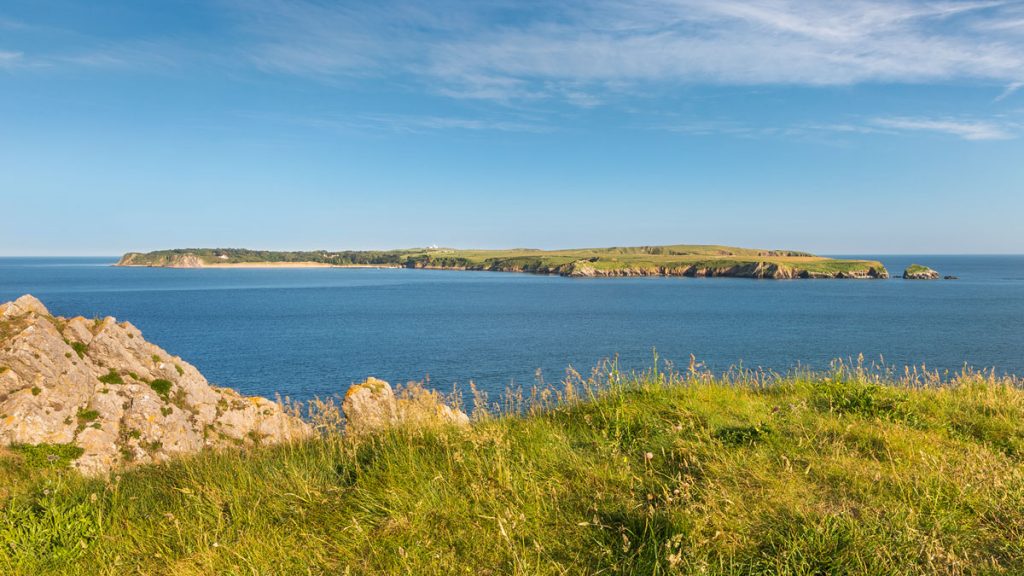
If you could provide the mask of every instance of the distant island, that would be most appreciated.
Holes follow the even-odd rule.
[[[440,248],[424,248],[378,251],[267,251],[227,248],[175,249],[143,253],[131,252],[124,255],[116,265],[172,268],[379,267],[517,272],[582,277],[679,276],[694,277],[736,277],[770,279],[834,278],[889,278],[889,273],[879,261],[832,259],[797,251],[751,249],[712,245],[670,245],[556,250],[522,249],[498,250],[463,250]]]

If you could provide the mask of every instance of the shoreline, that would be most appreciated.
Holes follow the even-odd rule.
[[[879,280],[890,279],[885,276],[858,275],[842,276],[828,276],[818,275],[786,277],[761,277],[750,275],[727,273],[673,273],[630,270],[613,273],[586,275],[563,274],[552,271],[536,271],[517,269],[478,269],[462,267],[352,264],[339,265],[311,262],[295,262],[269,263],[248,263],[204,264],[200,266],[152,265],[111,263],[110,267],[136,268],[158,268],[178,270],[225,269],[292,269],[315,268],[350,269],[392,269],[425,270],[455,272],[478,272],[523,274],[584,279],[660,278],[686,278],[705,279],[728,278],[758,280]]]

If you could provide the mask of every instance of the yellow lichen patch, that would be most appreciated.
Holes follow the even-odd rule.
[[[385,386],[389,386],[387,382],[372,376],[360,383],[352,385],[346,392],[345,397],[348,397],[359,390],[364,388],[368,388],[375,393],[381,391]]]

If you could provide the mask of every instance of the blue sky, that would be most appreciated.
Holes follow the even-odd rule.
[[[461,247],[554,247],[686,243],[715,243],[836,253],[1024,253],[1024,2],[640,0],[573,2],[316,2],[268,0],[147,2],[0,0],[0,255],[107,254],[183,246],[225,246],[290,249],[407,247],[434,244]]]

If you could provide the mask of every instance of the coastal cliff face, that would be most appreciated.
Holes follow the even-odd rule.
[[[867,266],[862,269],[830,272],[811,271],[776,263],[762,262],[725,265],[710,265],[696,264],[685,266],[668,267],[656,266],[646,267],[598,268],[586,261],[577,261],[563,267],[556,272],[562,275],[573,277],[625,277],[648,276],[697,277],[732,277],[762,279],[806,279],[825,278],[848,279],[884,279],[890,276],[883,267]]]
[[[171,254],[154,258],[147,258],[145,254],[132,252],[122,256],[116,266],[136,266],[155,267],[178,268],[200,268],[205,266],[204,260],[198,255],[191,253],[185,253]]]
[[[87,474],[102,474],[114,468],[132,464],[163,461],[173,456],[195,452],[205,447],[230,446],[278,442],[309,435],[309,426],[285,412],[278,403],[259,397],[245,397],[230,389],[211,386],[195,367],[144,340],[139,330],[127,322],[118,323],[114,318],[94,319],[53,317],[39,300],[27,295],[0,306],[0,446],[50,444],[71,445],[78,454],[72,465]]]
[[[410,268],[442,270],[465,270],[545,274],[584,278],[645,277],[728,277],[762,279],[889,279],[889,272],[882,266],[869,264],[845,270],[821,271],[804,269],[798,266],[767,262],[719,263],[697,263],[686,265],[669,266],[624,264],[616,267],[597,267],[592,260],[582,259],[559,265],[555,265],[511,259],[486,261],[481,263],[442,261],[411,261],[405,266]]]

